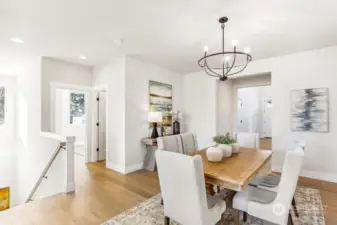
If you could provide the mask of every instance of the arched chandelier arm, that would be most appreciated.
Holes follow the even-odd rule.
[[[227,74],[227,76],[232,76],[237,74],[241,72],[246,69],[248,65],[248,60],[246,64],[241,70],[240,70],[236,72],[231,74]]]
[[[205,60],[205,68],[207,68],[209,72],[213,73],[214,75],[214,76],[218,77],[222,77],[220,76],[222,75],[214,71],[209,67],[206,58]],[[207,74],[209,75],[208,72]]]
[[[206,74],[210,76],[216,77],[218,78],[221,76],[212,74],[211,75],[210,71],[207,70],[207,67],[204,68],[206,69],[204,69]]]

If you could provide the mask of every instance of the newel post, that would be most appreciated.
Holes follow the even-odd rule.
[[[64,192],[67,193],[74,192],[75,190],[75,162],[74,157],[75,139],[77,139],[73,136],[67,136],[66,139],[65,147],[66,153],[66,161],[65,168],[66,166],[65,173],[65,185]]]

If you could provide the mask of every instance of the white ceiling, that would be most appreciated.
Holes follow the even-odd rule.
[[[253,59],[259,59],[333,45],[337,45],[337,1],[331,0],[231,0],[120,0],[0,0],[0,60],[4,60],[19,54],[35,54],[52,57],[93,66],[107,61],[112,58],[125,53],[135,55],[177,72],[185,73],[199,70],[196,63],[199,57],[203,56],[203,46],[207,44],[214,51],[220,50],[221,33],[217,18],[221,16],[228,16],[230,20],[225,29],[226,42],[229,47],[232,39],[238,40],[241,47],[249,47],[252,52]],[[24,40],[25,44],[17,44],[8,40],[14,36],[18,36]],[[121,46],[114,43],[114,39],[125,39]],[[78,59],[81,54],[87,55],[87,60]]]

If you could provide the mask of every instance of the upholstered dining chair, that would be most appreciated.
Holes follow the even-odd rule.
[[[182,154],[158,150],[160,151],[156,151],[156,156],[161,192],[164,202],[165,225],[169,225],[171,219],[183,225],[213,225],[220,221],[224,222],[224,219],[222,215],[226,209],[226,204],[221,196],[207,196],[206,194],[205,181],[201,156],[195,156],[193,157]]]
[[[157,140],[158,150],[162,150],[179,153],[183,154],[184,152],[182,145],[181,136],[179,135],[171,135],[173,136],[168,136],[158,137]]]
[[[281,225],[292,224],[291,214],[289,212],[291,207],[291,203],[296,190],[298,179],[302,165],[304,153],[301,147],[296,147],[294,151],[288,151],[285,158],[280,181],[277,193],[256,187],[248,186],[248,187],[246,192],[237,192],[233,199],[233,208],[237,210],[236,219],[238,219],[238,211],[246,212],[251,215],[270,222]]]
[[[184,154],[188,154],[193,152],[194,151],[198,150],[198,145],[196,135],[192,133],[184,133],[180,135],[181,137],[182,145],[184,153]]]
[[[260,146],[260,141],[259,134],[257,133],[242,132],[238,132],[236,135],[237,141],[240,145],[241,147],[252,148],[259,148]]]
[[[258,175],[251,181],[250,185],[253,186],[263,189],[265,189],[269,191],[276,192],[278,191],[281,176],[277,175],[268,175],[264,176],[262,175]],[[302,148],[303,152],[305,152],[306,145],[305,141],[301,140],[297,140],[299,141],[296,141],[297,145],[294,150],[298,150],[298,148]],[[293,197],[292,204],[296,217],[300,217],[299,216],[296,205],[295,199]]]

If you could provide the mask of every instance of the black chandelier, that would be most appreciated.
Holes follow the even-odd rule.
[[[249,62],[252,60],[252,56],[249,53],[249,48],[245,52],[237,51],[236,44],[238,43],[235,41],[232,42],[233,47],[233,51],[225,51],[224,40],[224,32],[225,24],[229,19],[226,17],[222,17],[218,20],[221,25],[222,33],[222,52],[213,53],[208,55],[208,48],[206,45],[204,50],[205,52],[204,56],[198,61],[198,65],[205,70],[206,74],[211,76],[220,78],[221,82],[227,80],[229,76],[237,74],[243,71],[247,67]],[[221,57],[220,66],[216,66],[214,67],[209,64],[208,60],[213,60],[220,56]],[[220,61],[216,60],[218,62]]]

